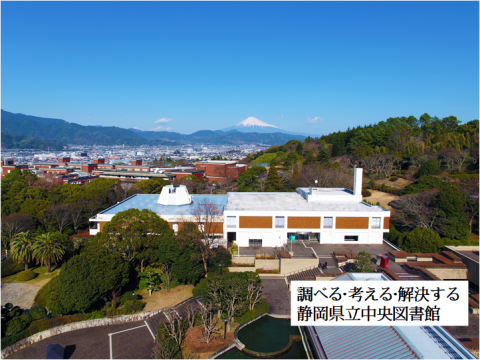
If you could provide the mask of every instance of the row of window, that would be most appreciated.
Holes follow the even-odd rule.
[[[275,228],[285,228],[285,217],[283,216],[276,216],[275,219]],[[236,216],[227,216],[227,228],[235,228],[237,227],[236,222],[237,224]],[[381,218],[379,217],[373,217],[371,223],[371,229],[380,229],[381,227]],[[323,228],[326,229],[332,229],[333,227],[333,217],[324,217],[324,222],[323,220],[324,225]]]
[[[310,238],[303,238],[298,236],[298,234],[297,234],[295,239],[298,240],[318,240],[318,238],[319,234],[312,234],[313,236],[308,237]],[[359,237],[360,236],[354,235],[347,235],[345,236],[344,237],[344,241],[358,241]],[[258,245],[262,246],[262,239],[249,239],[249,245]]]

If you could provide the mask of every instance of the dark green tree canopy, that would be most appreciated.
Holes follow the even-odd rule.
[[[430,159],[425,162],[420,169],[417,176],[421,177],[427,175],[436,175],[440,174],[441,170],[438,161],[434,159]]]
[[[408,252],[417,253],[435,253],[440,251],[443,245],[440,236],[432,230],[424,228],[417,228],[410,232],[406,233],[399,239],[398,244],[402,249]]]
[[[278,172],[275,166],[270,166],[267,176],[266,181],[265,187],[265,191],[270,192],[277,192],[282,191],[282,186]]]
[[[91,246],[79,255],[75,256],[64,265],[60,273],[56,287],[59,295],[59,299],[64,312],[66,313],[74,311],[80,312],[84,312],[88,309],[97,301],[118,285],[125,286],[129,279],[129,264],[121,256],[110,251],[103,247],[97,246]]]

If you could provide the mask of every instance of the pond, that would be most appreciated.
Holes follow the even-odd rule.
[[[239,340],[244,344],[247,349],[259,352],[273,352],[283,349],[289,343],[289,335],[300,335],[298,327],[290,325],[290,319],[280,319],[267,316],[265,316],[250,324],[239,331],[238,336]],[[301,340],[293,342],[292,348],[286,353],[277,358],[302,359],[306,359],[307,357]],[[243,359],[254,358],[234,348],[218,357],[219,359]]]

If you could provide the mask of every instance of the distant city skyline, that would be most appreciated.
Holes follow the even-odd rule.
[[[322,135],[352,127],[376,123],[390,117],[429,114],[440,118],[453,115],[463,122],[479,118],[479,2],[2,2],[2,87],[1,108],[9,112],[60,119],[84,125],[98,125],[189,134],[199,130],[216,130],[234,126],[251,116],[287,131]]]

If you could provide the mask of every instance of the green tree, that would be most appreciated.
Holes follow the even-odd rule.
[[[23,261],[25,266],[25,271],[29,270],[28,269],[28,263],[32,260],[33,252],[33,245],[34,243],[32,234],[28,231],[19,233],[15,236],[11,243],[11,250],[13,258],[17,261]]]
[[[359,253],[355,260],[354,268],[353,272],[363,272],[361,273],[368,272],[374,272],[372,265],[371,258],[372,258],[371,254],[368,253],[364,251],[360,252]]]
[[[296,154],[297,153],[292,151],[290,152],[289,152],[284,162],[284,164],[285,168],[289,168],[294,165],[294,164],[298,159],[298,155]]]
[[[140,274],[141,278],[147,284],[147,288],[149,292],[150,297],[152,293],[152,292],[158,289],[160,281],[160,279],[157,273],[154,268],[149,265],[145,269],[145,271]]]
[[[266,168],[262,166],[254,166],[249,168],[239,177],[238,184],[238,190],[241,192],[248,192],[255,191],[256,187],[255,188],[255,183],[258,177],[262,174],[266,172]]]
[[[141,272],[143,272],[145,262],[151,262],[154,260],[156,251],[159,247],[160,238],[164,236],[170,236],[174,233],[166,221],[162,219],[153,211],[146,209],[140,210],[134,208],[120,212],[113,217],[111,221],[104,226],[102,232],[98,233],[95,238],[98,243],[119,254],[125,258],[128,262],[138,261],[141,267]]]
[[[103,247],[95,246],[89,246],[85,251],[69,260],[61,269],[56,287],[58,292],[61,305],[66,313],[74,311],[83,312],[90,308],[95,302],[107,295],[107,293],[119,285],[124,286],[128,283],[130,270],[129,265],[120,255],[114,253]]]
[[[42,263],[46,264],[48,268],[47,273],[51,273],[51,264],[59,262],[62,258],[65,252],[65,246],[63,245],[58,237],[55,237],[50,233],[39,235],[33,245],[33,256]]]
[[[328,163],[330,158],[328,152],[328,148],[324,146],[320,147],[316,160],[320,162],[321,163]]]
[[[277,192],[282,190],[282,186],[279,175],[275,166],[270,166],[267,176],[266,181],[265,187],[265,191],[270,192]]]
[[[417,228],[412,231],[404,234],[400,238],[397,245],[407,252],[418,253],[436,253],[441,250],[443,245],[440,237],[438,233],[436,233],[430,229],[424,228]]]
[[[437,161],[433,159],[430,159],[425,162],[421,167],[418,173],[418,176],[421,177],[427,175],[436,175],[440,174],[441,170]]]
[[[134,188],[139,190],[141,193],[146,194],[160,194],[164,186],[170,184],[170,182],[166,180],[157,178],[146,180],[145,180],[137,182],[134,186]]]
[[[466,201],[465,197],[457,185],[450,183],[445,183],[436,197],[434,201],[435,205],[443,211],[447,217],[450,216],[455,216],[459,214],[464,206]]]
[[[300,142],[298,142],[296,149],[296,153],[300,156],[304,155],[303,154],[304,149],[302,143]]]
[[[196,239],[203,237],[196,224],[189,222],[185,222],[175,236],[166,236],[161,239],[159,250],[157,250],[157,262],[162,263],[167,263],[171,264],[172,273],[175,274],[175,279],[184,284],[196,284],[201,278],[205,277],[205,272],[201,256],[197,250]]]

